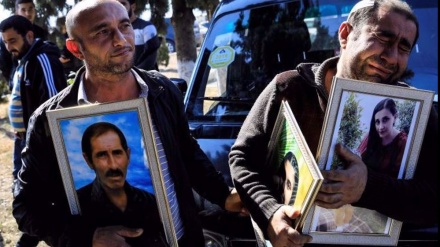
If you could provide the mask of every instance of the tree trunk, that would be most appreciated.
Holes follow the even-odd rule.
[[[171,19],[172,24],[174,29],[177,61],[177,67],[179,76],[187,82],[189,82],[192,72],[194,68],[197,56],[196,43],[194,33],[194,28],[195,16],[193,15],[192,8],[187,8],[185,0],[172,0],[173,15]]]

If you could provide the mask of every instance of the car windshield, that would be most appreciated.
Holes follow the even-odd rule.
[[[211,25],[211,29],[206,37],[197,62],[198,68],[193,75],[189,90],[190,94],[186,96],[186,109],[189,120],[194,121],[223,122],[242,123],[258,96],[275,75],[283,71],[293,69],[301,62],[321,62],[328,58],[339,54],[339,46],[337,34],[340,23],[345,20],[356,0],[337,0],[304,1],[289,1],[265,6],[246,9],[228,13],[214,20]],[[420,23],[420,37],[410,59],[407,81],[418,88],[428,89],[437,92],[438,62],[438,37],[437,20],[438,2],[413,0],[408,3],[414,7]],[[411,78],[412,72],[416,75]]]

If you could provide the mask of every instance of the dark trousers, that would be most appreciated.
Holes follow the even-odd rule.
[[[39,241],[39,240],[37,237],[28,235],[29,234],[23,233],[22,234],[20,238],[17,242],[16,247],[35,247],[38,245]]]

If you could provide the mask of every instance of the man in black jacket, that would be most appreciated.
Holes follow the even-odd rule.
[[[35,22],[36,12],[35,5],[32,0],[16,0],[15,5],[15,14],[25,17],[32,23],[34,36],[35,38],[39,38],[43,40],[47,40],[49,35],[48,31],[39,26],[34,23]],[[12,76],[16,66],[17,66],[17,61],[13,59],[7,50],[0,37],[0,69],[7,82],[10,84],[10,88],[12,89]]]
[[[147,72],[133,67],[134,45],[134,33],[126,10],[119,2],[112,0],[91,0],[78,2],[67,15],[66,24],[69,38],[66,43],[67,48],[77,57],[84,61],[85,66],[78,71],[74,83],[37,109],[30,121],[26,146],[23,153],[24,166],[20,173],[20,178],[23,188],[15,199],[13,205],[13,213],[19,224],[20,229],[44,239],[48,244],[56,246],[69,218],[71,217],[55,153],[55,149],[47,125],[46,110],[62,108],[98,102],[102,103],[127,100],[143,97],[147,98],[158,149],[163,155],[160,168],[170,176],[168,200],[173,208],[173,219],[179,246],[205,246],[201,225],[198,219],[192,189],[196,190],[202,196],[228,210],[238,212],[243,210],[241,202],[235,191],[228,187],[221,174],[217,172],[194,138],[190,134],[187,120],[184,112],[182,94],[167,78],[156,72]],[[106,246],[111,246],[116,238],[137,236],[138,232],[123,228],[108,227],[95,230],[94,241],[106,241]]]
[[[14,179],[13,192],[15,197],[18,189],[17,175],[22,165],[21,158],[21,152],[24,147],[27,126],[31,113],[45,101],[67,86],[64,74],[59,70],[63,67],[58,59],[59,55],[59,51],[56,46],[34,38],[33,27],[31,22],[25,17],[18,15],[14,15],[1,22],[0,29],[7,51],[11,54],[13,59],[19,61],[12,79],[12,90],[9,108],[9,113],[10,121],[15,133],[13,161],[13,175]],[[23,234],[17,244],[17,246],[36,246],[38,242],[36,238]]]

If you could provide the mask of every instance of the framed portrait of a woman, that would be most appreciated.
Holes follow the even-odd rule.
[[[414,174],[433,98],[433,92],[395,86],[338,78],[334,78],[319,147],[316,158],[319,167],[325,170],[344,169],[344,165],[334,153],[335,143],[341,143],[361,158],[368,168],[393,178],[402,179],[411,179]],[[314,243],[348,244],[363,245],[397,245],[402,223],[373,210],[353,206],[348,204],[336,209],[327,209],[314,206],[307,218],[304,228],[306,233],[312,235]]]

